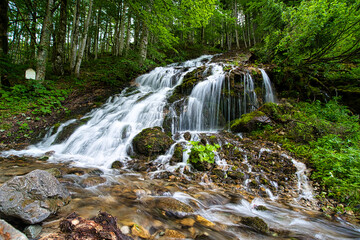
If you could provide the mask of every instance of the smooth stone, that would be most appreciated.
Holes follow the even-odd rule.
[[[66,205],[70,199],[70,194],[66,188],[62,185],[59,182],[55,177],[46,171],[42,170],[35,170],[23,176],[17,176],[6,182],[0,187],[0,213],[5,216],[20,219],[26,223],[31,224],[42,222],[52,214],[56,213],[60,207]]]
[[[16,229],[11,225],[4,220],[0,219],[0,239],[3,240],[9,240],[13,239],[20,240],[28,240],[28,238],[23,233]]]
[[[27,227],[24,230],[25,235],[30,238],[35,238],[41,233],[42,229],[43,228],[39,225],[31,225]]]

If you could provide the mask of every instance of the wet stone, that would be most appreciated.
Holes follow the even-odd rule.
[[[147,230],[141,226],[137,224],[134,224],[131,229],[131,234],[135,237],[139,237],[145,239],[147,239],[151,237],[151,236],[148,230]]]
[[[93,176],[89,177],[83,180],[80,184],[82,186],[86,188],[88,187],[92,187],[100,184],[106,182],[106,179],[98,176]]]
[[[123,163],[119,161],[116,161],[112,163],[111,168],[115,169],[119,169],[123,167]]]
[[[269,231],[269,227],[268,226],[264,220],[258,217],[244,217],[241,221],[241,223],[250,227],[256,231],[262,233],[266,233]]]
[[[0,219],[0,239],[9,240],[13,239],[20,240],[28,240],[28,238],[22,233],[4,220]]]
[[[195,219],[197,220],[195,221],[202,225],[208,227],[214,227],[215,225],[214,223],[199,215],[196,215]]]
[[[179,223],[184,226],[191,227],[194,225],[195,221],[194,219],[190,218],[185,218],[180,220],[179,219]]]
[[[48,172],[55,177],[58,178],[62,176],[62,174],[60,170],[56,168],[52,168],[50,169],[44,170]]]
[[[185,235],[180,232],[176,230],[174,230],[166,229],[164,235],[159,239],[185,239],[186,237]]]
[[[29,226],[24,229],[24,234],[25,232],[26,236],[32,239],[34,239],[41,233],[42,229],[43,228],[39,225],[31,225]]]

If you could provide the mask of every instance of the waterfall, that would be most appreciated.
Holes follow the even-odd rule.
[[[49,134],[39,143],[21,151],[10,150],[1,154],[7,156],[11,154],[40,156],[49,151],[56,152],[51,159],[55,161],[70,161],[79,166],[90,167],[96,167],[108,169],[114,161],[118,160],[125,163],[131,159],[132,145],[133,138],[145,128],[163,125],[165,116],[171,116],[172,134],[181,131],[198,131],[206,132],[219,130],[225,126],[226,122],[238,117],[242,114],[255,110],[259,105],[255,91],[255,83],[250,73],[243,74],[242,84],[243,92],[238,92],[238,96],[230,94],[232,90],[231,80],[221,63],[209,63],[213,56],[206,55],[178,64],[173,64],[163,67],[159,67],[146,74],[138,77],[135,81],[137,87],[126,89],[121,93],[112,97],[100,108],[94,110],[83,117],[84,124],[80,125],[66,140],[57,140],[59,134],[69,125],[78,122],[73,120],[60,126],[55,134]],[[175,88],[181,84],[186,74],[198,69],[203,66],[205,70],[202,74],[202,79],[192,89],[190,95],[184,99],[180,110],[168,105],[167,98],[173,94]],[[266,91],[265,100],[274,99],[269,78],[264,76],[266,71],[262,70]]]
[[[220,103],[220,96],[222,87],[225,77],[225,73],[223,70],[222,66],[213,64],[212,72],[210,76],[208,76],[206,80],[199,83],[194,87],[189,97],[187,106],[185,107],[184,111],[180,116],[180,131],[192,130],[193,131],[210,131],[218,129],[219,107]]]
[[[245,114],[253,111],[257,109],[258,107],[258,103],[257,96],[255,92],[254,82],[252,77],[248,71],[244,76],[243,81],[244,79],[244,85],[243,104],[243,114]]]
[[[263,79],[265,90],[265,96],[264,98],[265,102],[276,102],[275,97],[271,84],[270,79],[266,73],[265,70],[260,68],[259,70],[261,71]]]

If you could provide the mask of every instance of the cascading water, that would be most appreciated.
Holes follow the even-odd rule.
[[[216,130],[219,128],[218,124],[220,99],[221,91],[225,77],[225,73],[221,65],[212,64],[211,74],[206,80],[199,83],[194,87],[189,97],[188,103],[183,112],[180,116],[180,131],[184,131],[188,130],[193,131],[211,131]]]
[[[358,237],[358,230],[352,226],[346,227],[336,225],[333,231],[331,223],[324,221],[315,221],[304,213],[291,210],[277,202],[284,186],[289,185],[297,187],[298,195],[290,197],[312,199],[312,193],[305,174],[305,165],[285,156],[278,155],[279,167],[274,160],[266,155],[277,154],[266,147],[261,147],[256,155],[247,145],[234,147],[236,143],[228,141],[226,135],[222,138],[214,132],[224,127],[226,123],[260,107],[256,92],[255,80],[248,71],[235,81],[220,63],[209,63],[212,56],[203,56],[194,60],[157,68],[150,72],[137,78],[135,83],[136,87],[125,89],[122,93],[112,97],[102,107],[91,112],[81,119],[85,123],[79,127],[65,140],[61,141],[60,134],[69,126],[79,121],[71,120],[61,125],[54,134],[48,134],[43,141],[22,151],[8,151],[1,154],[8,157],[10,154],[40,156],[49,151],[55,152],[50,160],[54,162],[70,162],[78,166],[108,169],[116,159],[126,164],[131,160],[133,138],[143,129],[156,126],[162,126],[167,116],[170,120],[170,127],[176,141],[165,154],[151,161],[157,168],[144,177],[127,178],[125,174],[117,177],[110,171],[104,171],[109,183],[95,194],[93,190],[87,200],[89,206],[93,205],[95,197],[99,199],[95,204],[106,202],[106,207],[112,209],[123,217],[122,197],[129,193],[136,193],[136,197],[130,196],[131,201],[139,200],[135,206],[125,212],[132,217],[136,215],[140,219],[149,219],[149,227],[155,220],[150,215],[156,216],[156,221],[165,217],[142,203],[152,198],[156,199],[155,203],[165,199],[172,198],[185,204],[194,204],[195,219],[205,218],[215,223],[221,223],[219,228],[211,227],[207,230],[214,239],[264,239],[271,238],[269,234],[251,232],[240,220],[244,217],[260,217],[265,220],[271,228],[278,228],[280,234],[289,234],[285,237],[313,237],[312,232],[319,229],[324,231],[315,235],[314,239],[330,239]],[[181,178],[192,182],[192,175],[187,176],[185,171],[190,171],[186,162],[190,148],[185,139],[184,131],[191,131],[190,138],[194,141],[216,139],[221,146],[227,149],[229,155],[234,154],[228,163],[223,155],[217,155],[215,161],[218,175],[223,177],[223,181],[236,181],[236,185],[230,186],[236,193],[219,189],[219,195],[210,174],[203,174],[199,180],[200,185],[170,185],[165,181],[157,181],[152,179],[156,174],[179,171]],[[185,76],[202,67],[202,81],[197,82],[186,96],[172,103],[167,102],[169,98],[184,80]],[[276,102],[270,81],[264,70],[260,69],[262,74],[265,91],[262,102]],[[169,163],[178,145],[183,145],[182,161],[172,165]],[[289,179],[274,172],[278,168],[293,173],[295,179]],[[243,190],[253,194],[259,193],[264,199],[250,197],[246,199]],[[81,199],[81,205],[75,205],[77,211],[89,212]],[[262,205],[266,210],[258,210],[257,205]],[[262,157],[269,166],[262,166]],[[85,190],[76,189],[83,195]],[[105,189],[108,195],[99,192]],[[176,219],[170,226],[178,224]],[[93,206],[92,212],[99,209]],[[201,225],[199,232],[206,227]],[[215,188],[208,192],[206,188]],[[285,233],[290,228],[291,234]],[[234,166],[237,161],[239,169]],[[296,171],[290,167],[296,166]],[[186,226],[182,231],[188,231]],[[120,196],[115,195],[120,191]],[[162,205],[168,207],[168,203]]]
[[[275,96],[273,92],[273,89],[271,85],[270,79],[266,73],[265,70],[260,68],[259,70],[261,71],[264,83],[265,91],[265,102],[275,102]]]

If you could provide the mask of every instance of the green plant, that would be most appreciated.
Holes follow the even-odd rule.
[[[198,141],[190,141],[190,143],[192,146],[189,159],[188,160],[189,163],[206,162],[213,163],[214,161],[215,153],[220,146],[221,145],[216,144],[212,145],[210,144],[206,144],[205,146],[201,144],[200,145]]]

